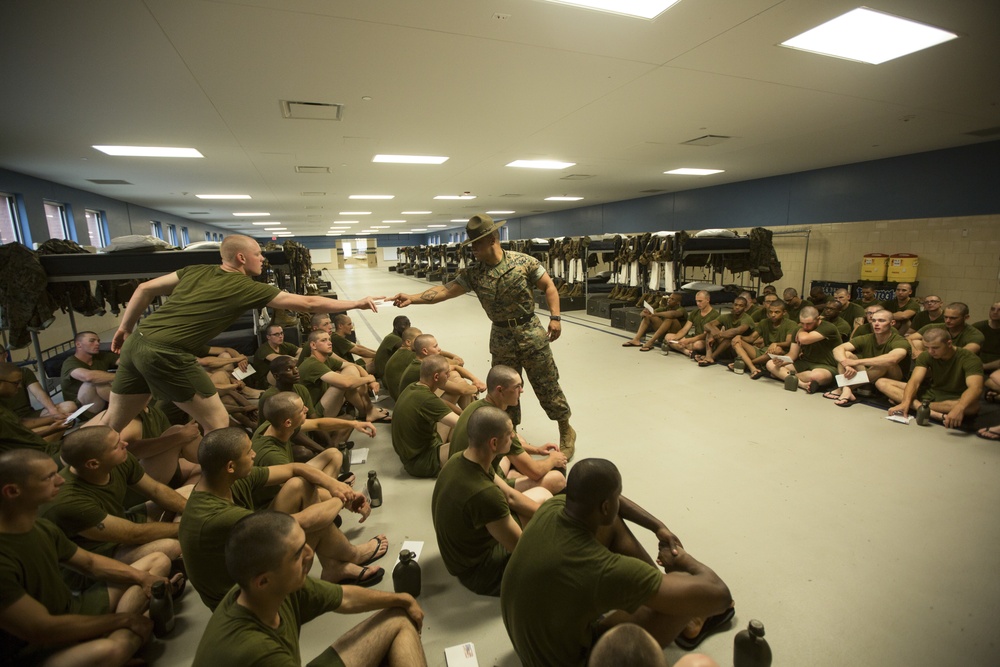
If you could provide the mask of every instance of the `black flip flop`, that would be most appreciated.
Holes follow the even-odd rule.
[[[376,542],[376,546],[371,557],[359,565],[365,566],[370,564],[378,560],[383,557],[388,553],[388,549],[379,555],[379,551],[383,543],[381,538],[377,536],[372,537]]]
[[[720,630],[732,620],[735,614],[735,610],[732,606],[724,612],[711,617],[707,618],[698,634],[692,638],[688,638],[681,635],[675,639],[675,643],[681,648],[687,651],[695,649],[710,635]]]
[[[337,582],[340,586],[351,585],[362,587],[370,587],[376,585],[383,579],[385,572],[383,568],[377,567],[377,573],[371,577],[365,578],[365,574],[369,571],[370,567],[362,567],[358,577],[346,578]]]

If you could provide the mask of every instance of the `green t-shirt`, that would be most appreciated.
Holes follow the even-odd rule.
[[[78,369],[102,371],[107,371],[118,363],[118,354],[102,351],[92,357],[92,362],[89,366],[74,355],[65,359],[61,368],[61,384],[63,400],[68,401],[78,402],[78,392],[83,383],[70,375],[72,371]]]
[[[474,412],[484,405],[491,405],[485,397],[471,403],[464,409],[450,435],[449,450],[449,458],[453,458],[468,447],[468,422]],[[506,454],[495,457],[493,464],[494,473],[512,485],[510,480],[506,478],[499,464],[505,456],[516,457],[525,451],[517,438],[512,438],[510,451]]]
[[[478,464],[459,455],[448,460],[436,480],[432,497],[432,518],[440,553],[448,571],[474,592],[485,595],[498,595],[500,584],[509,555],[487,530],[486,525],[510,515],[510,511],[503,493],[492,480],[493,472],[488,473]]]
[[[865,309],[852,302],[848,302],[848,305],[844,308],[840,314],[840,317],[847,321],[849,326],[852,330],[854,329],[855,319],[860,318],[864,324],[865,313]]]
[[[329,385],[322,381],[322,377],[331,371],[338,372],[342,369],[343,363],[332,356],[324,362],[311,355],[299,365],[300,382],[308,390],[313,406],[322,413],[320,400]]]
[[[641,560],[612,552],[599,543],[587,527],[566,515],[564,495],[545,501],[525,528],[508,564],[501,587],[501,613],[510,639],[524,667],[578,667],[584,665],[594,638],[594,625],[601,615],[616,608],[632,614],[658,591],[663,575],[657,568]]]
[[[33,407],[27,387],[38,382],[37,377],[31,369],[25,367],[21,367],[22,373],[22,382],[13,396],[6,398],[0,398],[0,405],[6,406],[8,409],[20,418],[30,418],[37,417],[40,412]]]
[[[48,442],[31,430],[23,426],[19,417],[3,405],[0,405],[0,453],[20,448],[27,448],[36,449],[45,453],[50,456],[55,456],[59,450],[58,444]]]
[[[188,578],[206,605],[213,611],[234,583],[226,568],[224,558],[225,544],[234,525],[241,519],[255,510],[253,495],[257,490],[265,487],[269,477],[269,468],[253,467],[247,477],[235,481],[232,486],[233,502],[203,491],[193,491],[190,495],[181,518],[178,537],[180,542]]]
[[[704,323],[718,319],[720,315],[719,311],[713,308],[705,315],[702,315],[699,309],[696,308],[688,312],[688,320],[692,325],[688,332],[688,336],[694,336],[705,333],[704,327]]]
[[[944,325],[943,312],[943,308],[939,313],[937,319],[932,320],[928,311],[921,311],[911,318],[910,323],[913,330],[917,331],[931,324],[937,324]]]
[[[833,349],[842,343],[841,335],[834,325],[825,321],[820,321],[818,325],[814,331],[823,335],[823,339],[809,345],[801,345],[798,359],[811,364],[818,364],[837,368],[837,363],[833,355]]]
[[[112,553],[119,544],[85,538],[79,533],[96,526],[109,516],[132,520],[123,504],[130,487],[138,483],[146,474],[137,458],[129,452],[125,461],[111,470],[109,483],[102,485],[96,485],[82,479],[67,467],[59,472],[66,481],[55,498],[43,511],[43,516],[55,524],[73,541],[82,548],[106,556]]]
[[[307,577],[302,588],[287,596],[278,609],[280,620],[277,629],[263,623],[250,611],[235,602],[240,588],[232,587],[215,610],[204,631],[191,667],[218,667],[222,665],[238,665],[242,667],[301,667],[303,663],[299,648],[299,633],[302,625],[327,612],[333,611],[340,607],[344,595],[339,585]]]
[[[29,532],[17,534],[0,533],[0,608],[5,608],[27,594],[39,602],[50,614],[59,615],[69,613],[72,609],[72,593],[63,580],[59,563],[69,560],[78,549],[55,525],[44,519],[38,519]],[[27,647],[28,643],[0,628],[0,655],[5,660],[13,659],[19,651]]]
[[[958,335],[951,335],[952,344],[956,348],[963,348],[969,344],[978,344],[981,346],[984,341],[984,336],[982,332],[974,326],[966,325]],[[918,333],[922,336],[928,331],[934,328],[942,328],[947,329],[946,325],[942,324],[930,324],[920,329]]]
[[[995,329],[991,328],[988,320],[983,320],[972,325],[983,334],[984,338],[979,354],[984,364],[989,363],[1000,359],[1000,327]]]
[[[356,363],[351,351],[355,347],[355,343],[340,334],[332,333],[330,337],[333,348],[333,353],[350,363]]]
[[[850,337],[851,332],[853,328],[842,316],[838,315],[835,319],[828,319],[824,320],[834,325],[841,336],[842,340],[845,340]]]
[[[743,313],[735,322],[734,320],[732,311],[719,316],[717,320],[722,329],[727,330],[743,326],[747,327],[746,333],[753,329],[754,322],[748,313]]]
[[[975,375],[984,375],[983,364],[977,355],[960,348],[956,348],[954,356],[950,360],[934,359],[927,352],[921,353],[915,361],[915,367],[925,367],[930,380],[929,388],[934,391],[935,400],[951,400],[959,398],[967,388],[967,377]]]
[[[250,308],[262,308],[282,292],[276,287],[267,283],[254,281],[251,277],[241,273],[223,271],[219,265],[193,265],[177,270],[179,281],[164,305],[142,320],[138,328],[139,332],[150,341],[201,356],[206,354],[211,340],[224,330]]]
[[[383,338],[378,348],[374,360],[373,373],[380,381],[385,373],[386,365],[390,358],[401,345],[402,341],[401,337],[394,333],[390,333]]]
[[[916,298],[910,297],[904,305],[899,304],[897,299],[893,298],[885,301],[881,304],[885,309],[894,314],[903,311],[910,311],[914,313],[918,313],[920,309],[920,305]]]
[[[251,364],[254,369],[254,374],[246,379],[246,383],[253,388],[262,389],[267,389],[269,385],[267,381],[267,375],[270,371],[270,361],[267,357],[273,355],[295,356],[298,348],[295,344],[288,342],[282,342],[278,347],[277,352],[266,342],[257,348],[252,359]]]
[[[401,392],[393,414],[392,440],[393,448],[399,456],[406,471],[411,475],[417,477],[435,477],[440,469],[440,462],[438,449],[443,443],[436,427],[438,422],[452,412],[447,405],[424,384],[417,382],[408,386]]]
[[[398,386],[400,391],[411,384],[420,380],[420,369],[422,360],[415,356],[414,357],[404,370],[400,379]]]
[[[854,348],[855,355],[860,359],[868,359],[884,355],[895,349],[903,349],[906,353],[904,357],[899,363],[900,368],[905,378],[908,374],[911,363],[911,347],[908,341],[895,330],[891,328],[889,338],[883,343],[879,344],[875,334],[868,334],[860,336],[856,336],[849,341]]]
[[[294,456],[292,450],[292,445],[290,441],[282,441],[276,437],[263,435],[270,423],[264,421],[254,434],[251,440],[252,447],[255,453],[254,466],[265,468],[271,466],[286,465],[294,462]],[[273,500],[280,490],[280,485],[256,488],[253,496],[254,506],[262,508],[267,507]]]
[[[416,353],[409,349],[400,348],[392,355],[386,364],[383,384],[387,389],[393,399],[398,400],[402,385],[401,380],[406,369],[409,365],[416,357]]]
[[[777,343],[785,343],[789,335],[793,336],[800,326],[795,322],[786,318],[777,326],[772,325],[771,321],[766,318],[755,325],[754,330],[760,335],[761,340],[758,344],[759,347],[766,350],[770,345]]]
[[[498,265],[490,266],[483,262],[475,262],[468,268],[459,272],[454,281],[467,291],[474,291],[489,319],[495,322],[529,315],[534,312],[533,290],[545,272],[538,259],[529,255],[504,249]]]
[[[320,417],[311,395],[306,387],[296,382],[293,386],[293,390],[302,400],[304,405],[307,409],[307,418],[312,419]],[[259,421],[265,420],[264,409],[265,404],[268,399],[281,391],[276,387],[269,387],[260,396],[258,402],[258,417]]]

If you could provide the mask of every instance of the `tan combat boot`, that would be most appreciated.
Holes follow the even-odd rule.
[[[559,446],[561,451],[567,458],[567,460],[572,460],[575,453],[576,433],[570,424],[568,419],[557,422],[559,426],[560,440]]]

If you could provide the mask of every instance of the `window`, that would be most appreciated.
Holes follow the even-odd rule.
[[[223,240],[223,235],[220,233],[215,233],[214,235],[215,241],[220,242]]]
[[[16,242],[22,242],[20,231],[20,225],[17,213],[17,204],[14,196],[4,194],[0,194],[0,233],[0,243],[5,244]]]
[[[50,202],[43,202],[49,236],[49,239],[66,239],[71,238],[68,229],[66,210],[65,206],[61,204]]]
[[[163,233],[162,224],[158,221],[150,221],[151,231],[151,235],[162,240],[164,238]]]
[[[171,245],[176,246],[178,245],[177,240],[177,235],[176,226],[173,224],[167,224],[167,237],[166,239]]]
[[[348,240],[342,241],[342,246],[344,254],[345,259],[352,257],[352,243]]]
[[[212,236],[211,233],[206,231],[205,234],[205,239],[206,241],[210,241],[212,240]]]
[[[107,236],[105,215],[103,211],[85,209],[85,215],[88,232],[89,245],[99,248],[103,247],[107,245]]]
[[[355,250],[357,255],[363,256],[366,254],[366,250],[368,245],[368,239],[357,239],[355,242]]]
[[[190,244],[190,240],[189,231],[187,227],[181,227],[181,234],[182,246],[186,246]]]

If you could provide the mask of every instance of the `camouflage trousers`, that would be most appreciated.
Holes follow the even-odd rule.
[[[571,413],[567,400],[559,384],[559,374],[549,344],[546,331],[535,316],[529,323],[521,326],[508,328],[493,326],[491,332],[490,349],[493,365],[505,365],[514,369],[523,376],[525,372],[540,404],[550,419],[556,421],[568,419]],[[516,427],[520,422],[520,406],[511,406],[507,411]]]

